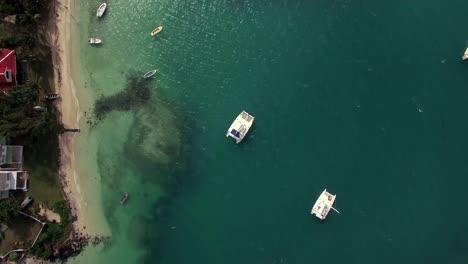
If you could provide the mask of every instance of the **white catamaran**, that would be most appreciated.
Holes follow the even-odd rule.
[[[236,140],[236,143],[240,143],[248,132],[254,121],[255,117],[254,117],[246,112],[247,111],[242,111],[237,117],[231,125],[227,131],[226,137],[231,137]]]
[[[339,213],[339,211],[332,207],[334,202],[336,198],[336,195],[333,195],[330,193],[325,189],[321,194],[315,203],[311,211],[311,214],[315,214],[319,219],[324,220],[327,216],[330,210],[331,209],[332,209],[338,213]]]

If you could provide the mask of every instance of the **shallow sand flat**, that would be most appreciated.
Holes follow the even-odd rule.
[[[65,128],[80,128],[80,123],[81,111],[77,93],[77,86],[80,86],[78,78],[75,78],[73,69],[72,24],[74,20],[72,13],[75,7],[74,1],[68,0],[56,0],[55,12],[56,18],[50,22],[49,27],[51,43],[53,44],[52,51],[52,56],[55,67],[54,72],[55,84],[57,91],[61,96],[59,103],[59,108],[61,112],[61,120]],[[103,234],[107,233],[103,227],[96,223],[101,223],[94,218],[99,216],[99,202],[98,193],[94,192],[94,188],[89,188],[86,182],[88,173],[85,169],[79,170],[76,152],[77,142],[82,133],[87,134],[82,128],[81,133],[76,133],[70,132],[61,134],[59,138],[61,151],[61,163],[60,176],[64,191],[72,208],[72,212],[77,218],[75,225],[75,231],[85,232],[89,234]],[[88,203],[91,199],[94,203]]]

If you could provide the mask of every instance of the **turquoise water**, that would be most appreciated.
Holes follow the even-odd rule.
[[[247,0],[203,1],[133,1],[113,0],[101,21],[93,16],[99,1],[82,2],[79,10],[80,39],[84,44],[89,36],[101,37],[105,45],[99,48],[82,45],[80,51],[85,81],[84,92],[91,98],[90,111],[94,100],[117,93],[125,88],[127,74],[141,74],[156,67],[159,71],[150,83],[152,97],[149,103],[110,113],[89,131],[98,140],[97,161],[102,187],[104,214],[113,236],[106,248],[86,251],[80,262],[95,263],[309,263],[314,260],[335,263],[466,263],[468,259],[467,193],[464,188],[468,182],[468,121],[468,66],[459,60],[468,40],[466,30],[468,1],[456,1],[446,4],[434,1],[392,1],[384,4],[371,1],[253,1]],[[256,117],[256,123],[240,146],[223,136],[237,113],[244,109]],[[332,213],[324,223],[309,214],[313,202],[324,188],[337,195],[335,206],[342,214]],[[126,191],[131,198],[123,208],[116,203]],[[159,24],[165,29],[153,39],[148,33]]]

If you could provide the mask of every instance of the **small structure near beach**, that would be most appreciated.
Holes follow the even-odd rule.
[[[22,169],[23,157],[23,146],[17,145],[0,145],[0,170],[20,170]]]
[[[0,199],[7,198],[9,197],[9,192],[12,190],[18,190],[27,191],[27,182],[29,177],[27,172],[25,171],[0,171]]]

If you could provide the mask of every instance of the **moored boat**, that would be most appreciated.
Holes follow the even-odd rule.
[[[321,194],[315,203],[311,211],[311,213],[320,219],[323,220],[326,218],[330,210],[331,209],[332,209],[338,213],[340,212],[334,208],[333,209],[333,204],[337,196],[330,193],[325,189]]]
[[[89,43],[93,45],[100,44],[102,43],[102,40],[97,38],[89,38]]]
[[[50,94],[43,97],[47,100],[50,100],[51,101],[56,99],[60,97],[60,95],[58,94]]]
[[[240,143],[248,132],[252,125],[254,121],[255,117],[254,117],[246,112],[247,111],[242,111],[236,118],[228,129],[227,132],[226,137],[231,137],[236,140],[236,143]]]
[[[150,36],[156,36],[154,35],[158,34],[161,30],[162,32],[163,26],[159,26],[157,27],[153,30],[152,30],[150,34],[152,35]]]
[[[47,108],[46,108],[42,106],[34,106],[33,109],[37,112],[43,112],[47,111]]]
[[[462,57],[462,60],[464,60],[468,59],[468,49],[467,47]]]
[[[156,69],[152,70],[151,70],[144,74],[143,77],[144,78],[148,78],[154,75],[157,71]]]
[[[129,195],[127,194],[129,193],[125,194],[122,198],[121,197],[120,204],[123,204],[127,199]]]
[[[102,17],[102,16],[106,10],[107,6],[107,4],[106,3],[102,3],[98,8],[96,14],[98,18]]]

